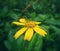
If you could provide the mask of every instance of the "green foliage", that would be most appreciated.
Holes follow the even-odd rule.
[[[36,2],[35,4],[35,0],[0,0],[0,51],[59,51],[60,49],[60,0],[38,0],[37,4]],[[19,18],[25,18],[36,21],[40,21],[43,23],[39,25],[43,28],[41,29],[43,29],[48,32],[47,33],[46,37],[42,37],[40,36],[36,33],[34,33],[34,35],[31,41],[27,42],[29,41],[24,41],[23,38],[24,38],[24,34],[16,40],[13,38],[15,37],[13,37],[17,30],[18,30],[22,27],[17,26],[12,24],[13,21],[18,21]],[[30,2],[31,4],[31,6],[27,9],[26,10],[24,13],[21,11],[24,10],[25,7],[26,9],[26,7]]]

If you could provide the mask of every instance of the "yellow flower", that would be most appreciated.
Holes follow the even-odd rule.
[[[13,24],[15,24],[19,26],[21,25],[25,27],[21,28],[19,31],[18,30],[14,36],[15,39],[19,38],[22,34],[26,31],[24,38],[24,40],[26,40],[30,41],[32,39],[34,31],[38,33],[40,35],[44,37],[45,37],[46,33],[47,35],[46,30],[45,32],[42,28],[41,30],[41,27],[37,26],[42,23],[40,22],[31,21],[23,18],[18,20],[20,21],[18,22],[13,22]]]

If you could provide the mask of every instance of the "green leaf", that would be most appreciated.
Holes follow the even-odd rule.
[[[38,35],[38,37],[36,38],[38,38],[35,45],[34,44],[35,48],[34,46],[34,51],[42,51],[43,42],[42,37]]]
[[[8,14],[8,15],[15,20],[18,20],[20,18],[21,14],[18,14],[12,11]]]
[[[35,18],[36,17],[36,13],[34,12],[33,11],[30,15],[31,18]]]
[[[9,51],[11,50],[11,44],[7,41],[5,39],[4,43],[6,47]]]

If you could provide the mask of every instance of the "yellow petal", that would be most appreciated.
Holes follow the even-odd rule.
[[[18,20],[21,22],[24,23],[26,22],[26,19],[22,18]]]
[[[25,35],[24,40],[26,40],[30,41],[33,35],[33,29],[32,28],[28,28],[28,30],[27,30]]]
[[[22,35],[27,29],[27,27],[25,27],[21,28],[19,31],[18,30],[14,36],[15,40],[16,39]]]
[[[20,25],[26,25],[24,23],[16,22],[12,22],[13,24]]]
[[[43,28],[42,30],[38,25],[33,28],[35,32],[36,32],[40,35],[45,36],[47,34],[45,30],[44,32]]]
[[[35,24],[41,24],[41,22],[30,21]]]
[[[36,24],[41,24],[41,22],[33,22]]]

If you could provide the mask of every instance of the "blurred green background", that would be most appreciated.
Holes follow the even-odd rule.
[[[60,0],[0,0],[0,51],[59,51],[60,49]],[[46,37],[43,37],[39,36],[36,32],[34,35],[31,41],[30,42],[26,41],[23,40],[24,35],[22,35],[19,39],[15,40],[13,37],[16,31],[20,29],[22,27],[17,26],[12,24],[13,21],[18,21],[19,18],[23,18],[22,17],[36,21],[40,21],[43,23],[40,25],[45,31],[46,29],[47,33]],[[29,5],[30,3],[30,7]],[[25,8],[25,12],[24,10]]]

